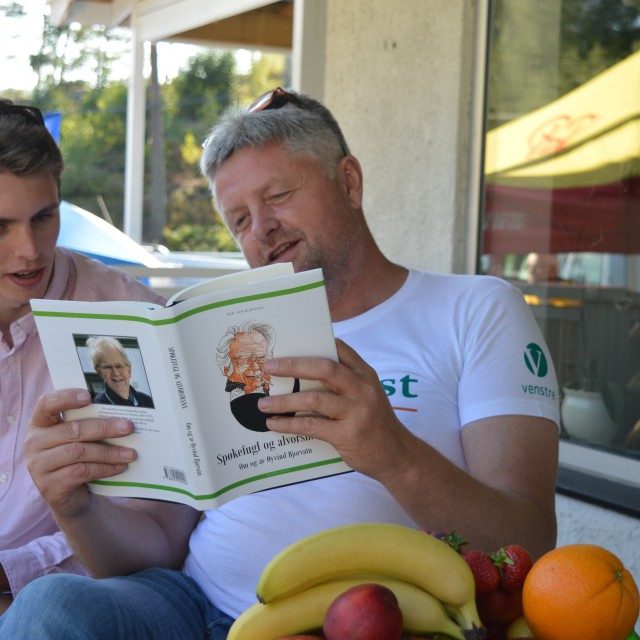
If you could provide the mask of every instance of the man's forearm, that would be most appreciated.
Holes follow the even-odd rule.
[[[555,475],[557,448],[553,425],[536,424],[535,441],[524,440],[521,446],[515,447],[528,460],[519,460],[508,446],[498,447],[499,435],[492,444],[479,444],[481,431],[477,430],[473,447],[477,452],[475,461],[473,455],[468,455],[467,460],[471,467],[468,471],[463,470],[422,441],[412,437],[405,441],[397,460],[379,479],[416,523],[426,529],[450,531],[456,529],[474,548],[493,551],[506,544],[517,543],[526,547],[533,556],[537,557],[554,546],[556,537],[555,504]],[[480,449],[484,446],[493,449],[491,453]],[[493,430],[501,429],[497,420]]]
[[[79,515],[68,517],[55,516],[58,524],[65,533],[74,552],[92,574],[97,577],[124,575],[150,567],[178,568],[187,553],[189,534],[197,517],[194,511],[181,505],[140,500],[131,500],[124,504],[118,504],[104,497],[94,495],[90,501],[89,508]]]

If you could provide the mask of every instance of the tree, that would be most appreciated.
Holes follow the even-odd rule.
[[[494,0],[493,6],[488,87],[489,102],[488,113],[488,129],[492,128],[544,105],[571,91],[630,55],[640,48],[640,0],[546,0],[543,12],[538,0]]]
[[[54,26],[49,21],[48,16],[44,16],[42,44],[38,53],[30,57],[30,64],[38,76],[37,91],[43,91],[48,88],[68,82],[82,69],[91,68],[95,76],[94,86],[103,87],[109,81],[112,70],[112,64],[130,48],[130,37],[125,30],[100,26],[83,27],[76,23],[66,26]]]
[[[201,142],[224,110],[282,82],[283,56],[256,56],[252,70],[246,75],[237,74],[234,54],[229,51],[200,49],[174,79],[162,84],[158,83],[156,49],[152,47],[146,125],[144,222],[143,238],[158,241],[178,250],[238,250],[214,208],[207,180],[199,173],[198,162],[202,151]],[[100,215],[98,197],[102,198],[115,225],[122,229],[123,221],[127,86],[113,78],[114,61],[130,43],[128,33],[122,30],[73,26],[54,27],[44,18],[42,45],[30,61],[38,76],[38,83],[30,99],[44,111],[62,112],[61,146],[65,160],[62,187],[64,199]],[[0,9],[19,18],[24,14],[23,3],[14,2]],[[80,79],[80,70],[85,74],[88,67],[94,72],[91,81]]]

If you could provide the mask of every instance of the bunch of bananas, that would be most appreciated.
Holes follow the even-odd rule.
[[[351,587],[365,583],[378,583],[391,589],[398,599],[403,615],[405,632],[416,634],[444,634],[458,640],[481,640],[485,633],[476,610],[474,578],[469,567],[460,554],[443,541],[420,530],[394,524],[367,523],[342,526],[325,530],[295,542],[275,556],[264,569],[257,587],[258,602],[238,617],[228,634],[228,640],[275,640],[280,637],[321,629],[326,612],[334,599]]]

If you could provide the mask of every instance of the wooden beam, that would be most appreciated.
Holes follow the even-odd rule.
[[[243,14],[225,19],[182,32],[174,34],[170,40],[175,41],[185,41],[203,44],[210,43],[220,43],[248,48],[272,48],[290,50],[292,45],[292,39],[293,25],[291,17],[268,11],[256,10]]]
[[[198,28],[204,25],[216,22],[274,3],[270,0],[174,0],[170,2],[163,0],[141,0],[134,6],[134,12],[139,26],[138,31],[138,38],[144,41],[159,41],[171,38],[176,34]]]
[[[50,20],[52,25],[58,26],[65,24],[73,0],[48,0],[48,3],[51,9],[50,12]]]

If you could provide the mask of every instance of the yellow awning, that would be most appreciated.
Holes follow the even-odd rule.
[[[565,188],[609,184],[631,176],[640,175],[640,52],[637,52],[569,93],[549,104],[488,132],[486,141],[485,170],[487,183],[517,187],[542,188]]]

